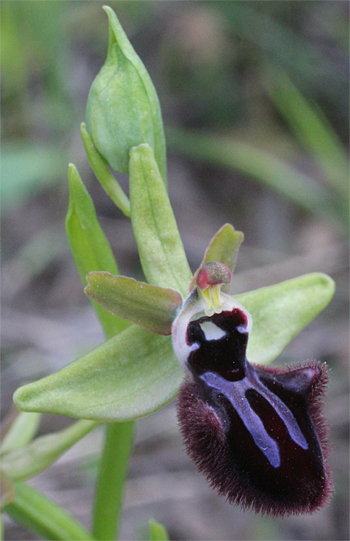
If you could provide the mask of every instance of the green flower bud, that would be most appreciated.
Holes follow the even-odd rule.
[[[87,127],[94,145],[111,167],[122,173],[128,173],[129,157],[130,148],[147,142],[153,149],[158,166],[164,181],[166,176],[165,140],[160,107],[156,91],[143,63],[135,52],[112,9],[104,6],[109,19],[109,44],[106,62],[95,79],[90,90],[87,105]]]

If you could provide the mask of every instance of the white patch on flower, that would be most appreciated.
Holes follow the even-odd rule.
[[[219,340],[224,337],[226,336],[226,332],[213,323],[209,321],[206,321],[202,323],[201,322],[200,326],[205,336],[205,340],[208,341]]]
[[[172,326],[172,341],[175,354],[182,368],[187,372],[187,361],[190,353],[198,349],[200,345],[195,342],[190,344],[187,339],[187,332],[190,321],[196,321],[205,316],[205,311],[206,305],[203,299],[198,297],[197,288],[194,288],[184,302],[182,308],[175,319]],[[250,315],[241,304],[232,297],[221,292],[222,310],[230,312],[235,309],[242,311],[247,318],[247,326],[239,326],[239,331],[250,333],[252,326],[252,319]],[[225,332],[219,328],[211,321],[212,327],[204,327],[203,331],[207,341],[214,340],[218,340],[225,336]]]

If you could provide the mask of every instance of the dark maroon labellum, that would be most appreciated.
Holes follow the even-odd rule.
[[[332,485],[329,466],[326,461],[328,452],[327,431],[322,414],[322,399],[328,379],[327,369],[322,363],[310,362],[296,368],[271,368],[250,365],[245,356],[248,338],[246,317],[243,311],[236,308],[210,317],[204,316],[187,324],[186,345],[193,346],[186,362],[191,375],[182,386],[178,402],[178,418],[188,453],[213,486],[232,503],[238,503],[257,512],[279,515],[313,512],[326,503],[332,491]]]

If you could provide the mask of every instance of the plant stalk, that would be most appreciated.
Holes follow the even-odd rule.
[[[119,530],[122,505],[124,483],[127,471],[129,457],[131,450],[133,438],[134,421],[122,423],[111,423],[106,425],[105,445],[101,459],[96,487],[93,517],[93,525],[92,532],[95,539],[102,541],[108,541],[115,540]]]

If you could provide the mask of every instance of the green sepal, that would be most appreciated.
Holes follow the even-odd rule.
[[[2,455],[24,446],[32,440],[36,433],[40,423],[41,416],[39,413],[17,412],[17,414],[3,437],[0,448],[0,452]]]
[[[87,130],[85,123],[81,123],[80,130],[84,146],[90,165],[102,187],[115,204],[126,216],[130,217],[130,203],[128,198],[121,187],[118,182],[108,168],[108,165],[104,159],[97,150]]]
[[[26,484],[20,482],[15,485],[16,498],[14,502],[6,506],[4,510],[10,517],[23,526],[38,533],[44,539],[50,541],[85,541],[94,540],[89,532],[70,515],[55,503],[51,501],[42,494]]]
[[[114,274],[118,274],[118,268],[112,250],[98,221],[93,202],[84,185],[75,166],[70,163],[68,172],[69,190],[69,204],[66,219],[66,232],[71,252],[79,274],[84,285],[86,285],[86,275],[91,271],[105,270]],[[123,320],[114,317],[98,304],[94,303],[92,304],[102,324],[107,337],[110,337],[127,327],[128,323]]]
[[[99,423],[89,421],[81,420],[67,428],[57,432],[39,437],[30,443],[20,448],[15,449],[2,457],[2,469],[9,478],[15,481],[22,481],[34,476],[45,469],[56,460],[63,453],[97,426]]]
[[[124,421],[136,419],[156,411],[174,398],[183,378],[183,373],[174,355],[170,337],[153,334],[137,326],[133,325],[107,341],[90,353],[70,364],[62,370],[40,380],[17,389],[14,395],[14,401],[19,410],[38,411],[100,421]]]
[[[196,279],[199,272],[205,263],[215,261],[225,264],[231,271],[233,273],[236,265],[239,249],[244,239],[244,235],[241,231],[236,231],[231,224],[226,224],[221,227],[211,240],[206,250],[202,261],[199,267],[195,273],[191,282],[190,289],[191,291],[196,283]],[[221,291],[227,292],[229,288],[229,284],[223,284]]]
[[[171,332],[171,326],[173,321],[182,305],[181,295],[176,291],[155,286],[124,276],[114,276],[107,272],[91,272],[86,276],[88,285],[85,289],[85,293],[92,299],[97,302],[114,315],[138,325],[150,331],[158,334],[169,335]]]
[[[192,274],[188,264],[167,192],[164,185],[151,147],[145,143],[132,149],[130,153],[130,186],[131,220],[143,270],[148,282],[163,287],[179,291],[183,298],[187,297],[189,285],[192,278]]]
[[[88,98],[86,115],[87,125],[91,138],[99,152],[114,169],[122,173],[128,173],[129,152],[132,147],[145,143],[150,144],[154,150],[156,160],[164,182],[166,182],[166,163],[165,140],[163,125],[159,101],[153,84],[143,63],[133,48],[121,26],[116,15],[110,7],[103,6],[109,20],[109,44],[106,62],[92,84]]]
[[[169,536],[164,526],[158,522],[153,519],[152,518],[149,522],[149,541],[169,541]]]
[[[291,280],[236,296],[235,297],[248,311],[251,315],[253,320],[253,327],[248,340],[247,357],[250,362],[260,364],[268,364],[278,357],[289,342],[319,314],[329,303],[334,293],[335,287],[334,281],[327,275],[320,273],[310,273]]]

